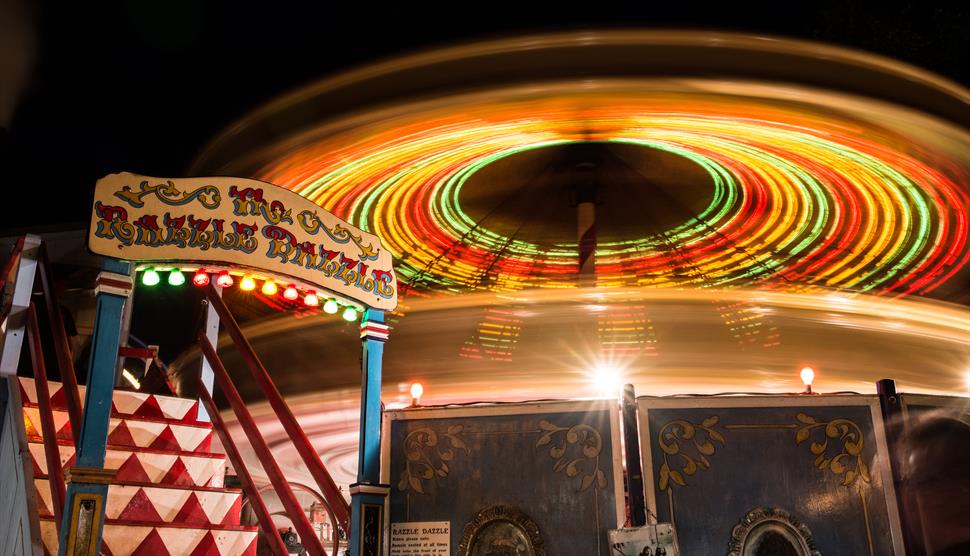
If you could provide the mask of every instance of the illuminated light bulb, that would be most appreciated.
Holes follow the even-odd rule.
[[[205,271],[204,269],[199,269],[193,277],[193,282],[196,286],[203,287],[209,285],[210,281],[210,277]]]
[[[266,280],[263,285],[261,289],[262,294],[268,296],[273,296],[278,292],[278,288],[276,284],[273,280]]]
[[[216,285],[222,288],[227,288],[232,286],[234,282],[233,278],[229,275],[228,271],[223,270],[218,273],[216,280]]]
[[[812,394],[812,384],[815,377],[815,371],[810,367],[804,367],[800,372],[800,376],[802,381],[805,386],[805,393]]]
[[[132,373],[128,369],[123,369],[122,376],[136,389],[141,389],[141,384],[138,378]]]
[[[336,314],[339,309],[337,302],[333,299],[329,299],[324,303],[323,308],[324,312],[331,314]]]
[[[157,272],[153,269],[149,268],[150,269],[145,270],[142,277],[142,284],[146,286],[154,286],[160,283],[160,278]]]
[[[319,299],[314,291],[311,291],[306,294],[303,301],[305,306],[311,307],[315,307],[319,305]]]
[[[411,385],[410,391],[412,398],[412,406],[418,406],[421,398],[424,392],[424,386],[420,383],[416,382]]]
[[[347,321],[351,322],[357,320],[357,312],[353,307],[348,307],[343,311],[342,318]]]
[[[591,379],[597,390],[600,395],[606,397],[618,397],[623,387],[623,381],[622,371],[619,367],[608,364],[600,364],[593,369],[591,375]]]
[[[285,288],[283,295],[284,298],[291,301],[296,300],[299,296],[299,292],[294,284],[290,284]]]
[[[244,291],[251,291],[256,288],[256,284],[254,279],[250,276],[245,276],[240,283],[240,289]]]
[[[168,284],[172,286],[180,286],[184,284],[186,280],[184,275],[179,269],[174,269],[169,272],[168,278]]]

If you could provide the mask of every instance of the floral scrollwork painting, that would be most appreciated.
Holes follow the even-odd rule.
[[[658,443],[663,453],[663,462],[659,471],[658,489],[665,492],[673,483],[683,487],[688,485],[685,476],[692,476],[699,470],[708,470],[711,464],[709,458],[715,454],[717,444],[725,445],[725,438],[716,428],[719,421],[719,416],[710,416],[699,424],[680,419],[668,422],[659,430]]]
[[[603,491],[609,485],[606,476],[600,466],[600,458],[603,448],[603,441],[600,432],[589,425],[581,424],[569,427],[562,427],[542,418],[538,424],[542,433],[535,444],[536,448],[549,446],[549,456],[556,460],[552,468],[555,473],[563,472],[569,478],[581,476],[579,491],[585,491],[594,487]]]
[[[855,422],[845,419],[835,419],[831,421],[820,421],[804,413],[798,413],[796,418],[800,425],[795,434],[795,442],[798,446],[811,439],[809,449],[815,457],[814,464],[820,470],[827,469],[833,473],[842,477],[841,485],[848,487],[859,481],[868,484],[871,480],[868,466],[863,458],[864,438],[862,431]],[[840,450],[836,453],[830,450],[830,440]]]
[[[451,470],[447,462],[453,461],[459,449],[468,454],[469,448],[460,435],[463,430],[463,425],[457,424],[448,427],[446,432],[439,433],[430,428],[414,430],[408,434],[404,441],[404,447],[406,458],[406,466],[400,477],[397,488],[402,491],[411,491],[421,494],[426,494],[425,482],[430,481],[437,477],[446,478]]]

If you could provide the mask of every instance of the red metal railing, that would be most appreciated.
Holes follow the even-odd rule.
[[[349,532],[350,508],[335,482],[327,471],[304,431],[287,405],[248,341],[244,336],[234,318],[211,282],[206,291],[206,295],[253,376],[263,392],[283,427],[320,490],[336,519],[345,532]],[[200,343],[204,347],[208,342],[202,342],[200,334]],[[213,351],[211,359],[218,359]]]
[[[220,415],[216,406],[199,377],[198,384],[200,399],[212,419],[213,427],[219,437],[223,447],[239,478],[246,495],[256,514],[259,525],[263,529],[265,537],[274,556],[287,556],[288,552],[287,548],[274,524],[272,517],[264,503],[258,489],[241,456]]]
[[[232,409],[284,507],[303,543],[304,547],[311,556],[326,556],[326,552],[294,494],[290,488],[251,415],[246,408],[242,399],[230,378],[220,358],[204,333],[199,332],[199,342],[203,355],[213,369],[215,378],[220,391],[224,393]],[[220,419],[220,424],[212,423],[223,430],[219,434],[229,435]],[[237,460],[232,464],[246,467],[236,453]],[[264,531],[265,535],[270,536],[269,531]],[[254,492],[255,497],[259,497],[258,492]]]
[[[82,421],[82,408],[72,354],[59,304],[57,300],[50,263],[45,244],[41,244],[39,251],[38,269],[43,290],[46,308],[49,316],[55,351],[64,391],[72,437],[76,446],[79,446],[79,438]]]
[[[52,410],[51,401],[42,346],[40,342],[40,330],[37,323],[36,310],[32,302],[27,311],[27,335],[35,377],[35,385],[40,417],[47,468],[47,472],[52,498],[52,509],[55,521],[59,530],[60,527],[65,496],[65,486]]]

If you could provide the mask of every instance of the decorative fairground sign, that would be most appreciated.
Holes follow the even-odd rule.
[[[95,254],[137,262],[210,263],[249,267],[277,275],[287,276],[377,309],[392,310],[397,304],[396,282],[390,253],[382,246],[378,237],[354,227],[293,192],[268,183],[242,178],[224,177],[167,179],[120,173],[107,176],[97,182],[88,241],[89,249]]]

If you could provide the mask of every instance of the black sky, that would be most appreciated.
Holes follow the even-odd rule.
[[[85,220],[89,195],[97,178],[122,169],[149,175],[184,175],[193,156],[224,127],[272,97],[335,72],[391,56],[443,44],[534,31],[612,27],[695,28],[729,30],[813,39],[876,52],[929,69],[967,86],[970,78],[970,7],[917,4],[897,8],[853,2],[777,3],[756,6],[727,2],[713,8],[703,4],[640,2],[533,3],[463,2],[435,5],[421,2],[314,4],[312,8],[284,2],[256,8],[230,3],[173,0],[144,2],[29,2],[25,0],[0,0],[0,4],[26,16],[0,21],[0,34],[13,27],[33,39],[5,49],[0,87],[13,87],[9,61],[33,60],[8,122],[0,133],[0,176],[6,193],[17,191],[24,201],[58,199],[48,211],[10,210],[2,229]]]

